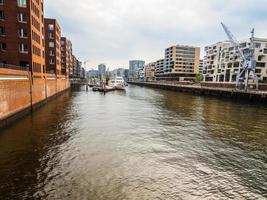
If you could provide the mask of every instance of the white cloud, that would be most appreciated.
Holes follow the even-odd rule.
[[[70,38],[73,42],[75,54],[82,60],[90,60],[90,66],[97,66],[98,63],[104,62],[111,68],[119,66],[128,67],[128,60],[133,59],[143,59],[148,62],[158,59],[163,57],[165,48],[173,44],[188,44],[202,47],[209,44],[226,38],[220,26],[220,21],[225,21],[237,37],[244,37],[248,36],[250,28],[255,27],[260,36],[267,36],[267,13],[264,7],[265,0],[186,0],[83,0],[47,0],[45,3],[45,16],[50,17],[57,18],[62,26],[63,34]]]

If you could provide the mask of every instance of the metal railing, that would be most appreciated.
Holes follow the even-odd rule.
[[[29,71],[29,67],[25,67],[13,65],[8,64],[0,63],[0,68],[9,69],[16,70],[25,71]]]

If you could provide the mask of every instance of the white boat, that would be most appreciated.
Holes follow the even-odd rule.
[[[125,90],[125,89],[127,85],[127,84],[121,76],[116,76],[116,77],[110,80],[108,85],[111,87],[112,87],[118,90]]]

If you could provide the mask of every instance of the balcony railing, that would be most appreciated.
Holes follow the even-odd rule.
[[[29,71],[29,67],[25,67],[13,65],[8,64],[0,63],[0,68],[10,69],[14,70]]]

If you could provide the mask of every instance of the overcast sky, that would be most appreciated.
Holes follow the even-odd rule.
[[[227,39],[219,23],[223,21],[238,39],[243,39],[249,36],[251,28],[256,28],[256,37],[263,37],[267,38],[267,0],[45,0],[45,17],[57,18],[62,28],[62,34],[72,40],[75,55],[82,61],[88,60],[86,67],[87,69],[96,68],[99,63],[105,63],[111,69],[118,67],[123,67],[128,68],[128,61],[131,59],[141,59],[150,62],[164,57],[164,49],[174,44],[184,44],[203,47],[210,44]],[[202,49],[202,56],[205,54]]]

